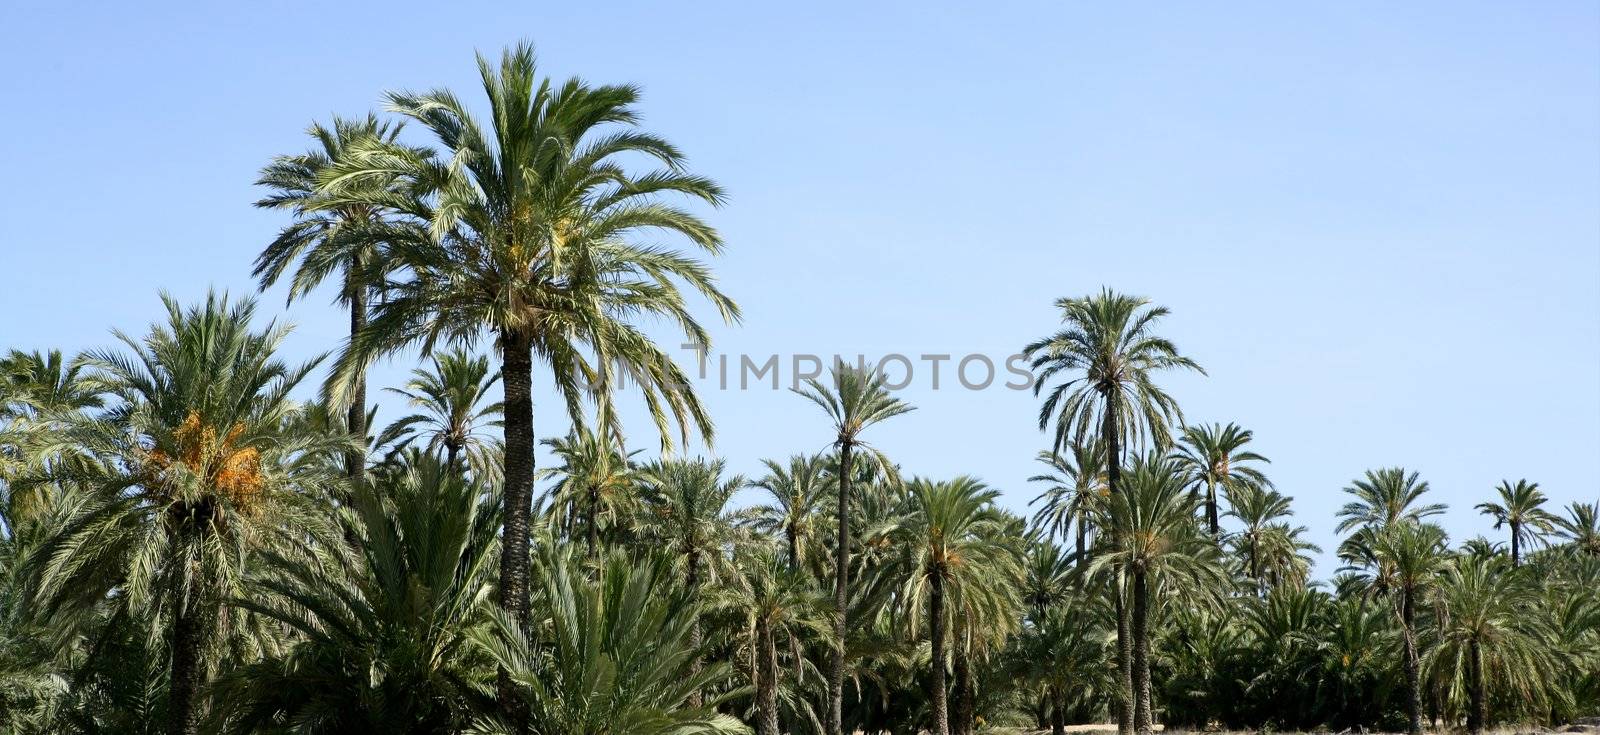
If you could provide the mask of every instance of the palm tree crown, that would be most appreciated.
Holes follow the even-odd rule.
[[[1475,509],[1495,519],[1495,528],[1509,527],[1511,542],[1511,554],[1513,566],[1521,565],[1521,550],[1524,544],[1538,543],[1545,533],[1553,532],[1555,518],[1541,507],[1548,499],[1535,483],[1519,480],[1514,484],[1503,480],[1496,489],[1500,498],[1500,503],[1490,502],[1478,504]]]

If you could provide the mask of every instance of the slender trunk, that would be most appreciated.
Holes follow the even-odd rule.
[[[350,312],[350,340],[353,345],[359,332],[365,328],[367,321],[368,288],[359,278],[359,271],[362,266],[362,257],[358,254],[353,257],[346,275],[346,286]],[[351,391],[351,401],[347,415],[347,429],[364,447],[367,438],[366,415],[366,380],[364,371],[356,374]],[[354,451],[346,455],[346,474],[352,483],[360,483],[364,480],[365,451]]]
[[[1216,492],[1214,483],[1207,481],[1207,495],[1206,510],[1208,523],[1211,535],[1215,538],[1220,539],[1220,533],[1218,509]]]
[[[756,705],[757,711],[757,735],[779,735],[779,720],[776,694],[778,671],[778,663],[773,632],[765,620],[758,620],[757,625],[757,634],[761,651],[760,660],[755,672],[757,687]]]
[[[785,529],[786,542],[789,555],[789,567],[791,571],[798,571],[800,567],[800,561],[798,557],[798,544],[797,531],[792,524],[786,524]]]
[[[1134,711],[1134,727],[1138,735],[1149,735],[1153,730],[1149,653],[1149,598],[1146,571],[1134,570],[1132,577],[1132,625],[1133,649],[1132,654],[1135,704]]]
[[[1112,585],[1115,602],[1118,627],[1117,633],[1119,673],[1122,693],[1117,702],[1118,728],[1119,735],[1129,735],[1133,730],[1133,685],[1128,613],[1124,598],[1125,583],[1119,580]],[[1103,396],[1106,402],[1102,430],[1102,439],[1106,454],[1105,458],[1108,496],[1115,498],[1121,491],[1120,452],[1120,438],[1115,396],[1106,392]]]
[[[703,644],[703,633],[697,612],[690,629],[690,649],[694,652],[690,662],[690,677],[698,677],[704,667],[700,655],[700,649]],[[698,597],[699,589],[700,556],[698,552],[691,551],[688,556],[685,583],[685,591],[692,597]],[[687,700],[688,707],[699,708],[703,705],[703,694],[697,689],[690,694]]]
[[[845,665],[845,641],[847,630],[847,618],[846,614],[849,570],[850,540],[848,527],[849,517],[849,497],[853,468],[851,460],[853,441],[840,441],[840,454],[837,520],[837,546],[835,552],[835,602],[834,621],[835,643],[829,671],[829,702],[826,722],[829,735],[843,735],[842,711]]]
[[[1051,735],[1065,735],[1065,709],[1063,694],[1058,687],[1052,686],[1049,691],[1050,703],[1050,712],[1049,716]]]
[[[534,473],[534,421],[532,397],[532,365],[531,342],[527,335],[513,330],[500,335],[504,400],[504,440],[503,538],[500,558],[498,600],[500,607],[526,631],[529,624],[530,526]],[[505,669],[497,672],[498,702],[518,731],[526,731],[526,712],[518,692]]]
[[[1482,734],[1488,723],[1488,699],[1480,642],[1475,639],[1470,644],[1469,672],[1471,677],[1470,688],[1470,706],[1468,714],[1468,729],[1474,735]]]
[[[1080,507],[1076,525],[1076,541],[1077,563],[1080,569],[1086,566],[1089,561],[1086,549],[1086,537],[1088,517],[1088,513]]]
[[[171,665],[169,677],[168,732],[172,735],[195,735],[199,730],[201,711],[198,695],[204,677],[203,646],[209,634],[212,621],[211,598],[208,581],[196,562],[191,564],[187,574],[193,581],[187,590],[183,589],[181,579],[172,591],[171,640]],[[199,545],[205,543],[206,532],[202,527],[193,543]]]
[[[970,631],[965,615],[963,613],[961,626],[956,632],[956,639],[952,650],[954,675],[954,705],[950,725],[953,735],[970,735],[973,730],[975,719],[974,687],[968,650]]]
[[[445,443],[446,451],[446,466],[451,473],[459,471],[459,455],[460,447],[455,441],[448,441]]]
[[[1133,732],[1134,720],[1133,712],[1134,684],[1132,672],[1132,643],[1130,631],[1130,618],[1125,593],[1126,584],[1119,573],[1112,584],[1117,622],[1117,650],[1116,655],[1118,668],[1117,709],[1119,735],[1128,735]]]
[[[591,484],[588,489],[586,527],[586,534],[587,554],[591,559],[596,555],[598,542],[597,533],[597,523],[599,496],[597,487]]]
[[[1511,537],[1511,554],[1514,568],[1520,567],[1520,544],[1519,540],[1520,534],[1520,523],[1513,521],[1510,523]]]
[[[1402,589],[1401,594],[1401,610],[1404,651],[1404,664],[1407,686],[1407,718],[1409,735],[1422,735],[1422,699],[1420,666],[1413,615],[1413,591]]]
[[[1263,591],[1264,587],[1261,583],[1258,559],[1258,536],[1255,530],[1251,530],[1249,537],[1249,561],[1251,578],[1256,581],[1258,588],[1258,592]]]
[[[931,658],[931,689],[930,694],[932,723],[930,728],[933,735],[951,735],[948,721],[945,666],[945,630],[943,612],[943,589],[942,578],[936,574],[930,579],[930,596],[929,607]]]

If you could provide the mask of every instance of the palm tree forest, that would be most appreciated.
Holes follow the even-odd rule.
[[[725,189],[643,121],[639,87],[546,76],[528,43],[478,56],[481,87],[387,92],[372,115],[315,121],[303,148],[260,163],[255,206],[274,213],[281,229],[253,261],[208,264],[252,274],[260,294],[215,291],[193,302],[145,293],[128,308],[161,315],[145,329],[108,330],[103,346],[76,354],[6,348],[0,363],[0,733],[531,733],[541,735],[914,734],[1202,731],[1584,730],[1600,709],[1600,508],[1527,477],[1482,477],[1475,508],[1495,534],[1466,538],[1441,525],[1447,505],[1415,468],[1376,465],[1334,488],[1282,488],[1252,429],[1223,417],[1188,417],[1172,379],[1207,369],[1171,339],[1161,297],[1116,288],[1040,295],[1038,315],[1058,326],[1017,349],[1037,414],[1037,443],[1014,454],[1032,477],[1021,509],[978,475],[928,476],[874,442],[885,426],[920,421],[916,407],[875,368],[838,361],[783,394],[790,414],[827,428],[787,456],[748,458],[761,472],[741,476],[705,447],[716,428],[676,345],[710,343],[709,323],[740,324],[741,308],[713,270],[726,244],[715,223]],[[349,332],[305,363],[285,356],[288,322],[263,315],[260,301],[329,291]],[[1291,492],[1341,493],[1337,549],[1316,548]],[[368,382],[374,364],[416,358],[399,384]],[[621,402],[643,406],[646,420],[625,422]],[[1314,554],[1337,556],[1318,576]]]

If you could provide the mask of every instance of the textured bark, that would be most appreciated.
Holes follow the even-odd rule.
[[[173,610],[171,621],[171,667],[169,677],[168,732],[172,735],[195,735],[199,730],[201,711],[198,695],[204,676],[203,647],[212,623],[209,589],[201,569],[191,567],[189,573],[194,582],[187,594],[179,587],[171,591]],[[194,544],[204,543],[205,532],[201,530]]]
[[[1208,482],[1207,487],[1206,513],[1210,532],[1213,537],[1220,539],[1220,531],[1217,498],[1214,483]]]
[[[962,628],[958,631],[953,649],[954,701],[950,718],[950,729],[954,735],[971,735],[975,725],[975,695],[969,656],[967,649],[969,631],[963,619]]]
[[[1124,585],[1119,582],[1113,586],[1118,627],[1117,632],[1119,674],[1122,690],[1117,702],[1118,728],[1119,735],[1129,735],[1133,730],[1133,686],[1128,613],[1124,598]],[[1108,393],[1103,395],[1106,401],[1102,431],[1102,439],[1106,453],[1107,491],[1114,498],[1121,490],[1119,424],[1117,416],[1115,397]]]
[[[588,557],[592,558],[596,555],[598,542],[597,535],[597,523],[599,496],[597,487],[592,485],[588,488],[586,528],[586,540]]]
[[[944,607],[942,578],[935,576],[930,581],[930,594],[929,601],[931,656],[931,680],[930,705],[932,721],[930,730],[933,735],[950,735],[947,707],[947,695],[945,669],[945,632],[943,608]]]
[[[757,622],[757,634],[760,650],[760,661],[756,669],[757,693],[756,699],[758,735],[779,735],[779,719],[776,693],[778,672],[779,670],[774,635],[767,623],[763,620]]]
[[[1470,645],[1469,673],[1471,678],[1469,695],[1471,700],[1468,712],[1468,731],[1474,735],[1482,734],[1488,723],[1488,697],[1484,673],[1481,646],[1477,640],[1473,640]]]
[[[1050,730],[1052,735],[1065,735],[1065,708],[1062,693],[1059,688],[1052,686],[1049,693],[1050,699]]]
[[[690,649],[695,653],[690,661],[690,677],[698,677],[704,667],[698,651],[703,644],[703,631],[697,615],[690,628]],[[685,581],[685,589],[690,596],[697,595],[699,586],[700,559],[698,553],[691,551],[688,557],[687,569]],[[699,708],[703,705],[703,694],[698,690],[691,692],[687,700],[688,707]]]
[[[350,313],[350,342],[354,343],[358,333],[365,328],[367,321],[368,287],[358,279],[362,265],[359,253],[353,258],[346,284]],[[366,414],[366,379],[364,371],[356,374],[351,391],[351,402],[347,415],[347,430],[364,445],[367,437]],[[355,451],[346,455],[346,473],[353,484],[364,481],[365,451]]]
[[[798,543],[797,532],[792,524],[786,524],[785,529],[786,541],[789,554],[789,567],[791,571],[798,571],[800,565],[800,561],[798,557]]]
[[[534,473],[534,443],[531,340],[525,335],[514,331],[502,333],[500,338],[504,399],[504,435],[505,439],[503,509],[504,526],[499,571],[498,603],[526,632],[529,621],[530,522]],[[519,730],[526,730],[526,714],[518,692],[504,669],[497,673],[497,686],[500,705]]]
[[[1134,712],[1134,727],[1138,735],[1149,735],[1153,730],[1150,672],[1149,611],[1149,598],[1146,572],[1136,569],[1132,576],[1132,634],[1133,640],[1132,663],[1135,701]]]
[[[1413,614],[1413,592],[1409,590],[1402,590],[1401,610],[1404,651],[1404,663],[1407,692],[1406,698],[1408,730],[1409,735],[1422,735],[1422,699],[1420,665]]]
[[[1514,568],[1520,567],[1520,523],[1513,521],[1510,523],[1511,537],[1511,554]]]
[[[835,594],[834,629],[836,640],[829,671],[829,702],[826,720],[827,730],[831,735],[843,735],[842,711],[845,661],[845,644],[847,620],[846,612],[849,570],[850,541],[848,528],[849,510],[848,502],[853,469],[851,460],[852,442],[844,441],[840,443],[840,459],[837,519],[837,546],[835,552],[835,571],[836,575]]]

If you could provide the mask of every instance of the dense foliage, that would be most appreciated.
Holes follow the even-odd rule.
[[[322,361],[290,366],[278,354],[287,328],[258,320],[253,300],[214,295],[190,308],[164,297],[165,318],[142,335],[76,357],[14,350],[0,360],[0,733],[739,733],[954,733],[1115,721],[1127,732],[1173,727],[1384,729],[1563,722],[1600,713],[1600,513],[1592,502],[1556,509],[1534,482],[1485,480],[1483,505],[1504,538],[1454,540],[1433,521],[1444,509],[1416,471],[1377,468],[1348,483],[1337,577],[1313,582],[1308,542],[1245,427],[1186,422],[1178,399],[1159,384],[1168,371],[1201,369],[1159,332],[1166,309],[1112,290],[1058,301],[1062,328],[1026,347],[1036,374],[1045,444],[1031,518],[1009,512],[977,477],[922,478],[867,441],[878,423],[916,420],[879,374],[841,365],[796,391],[795,411],[822,409],[830,423],[827,452],[764,460],[762,477],[732,476],[721,461],[673,456],[673,437],[710,436],[713,425],[679,369],[639,326],[642,317],[663,317],[696,343],[710,343],[685,294],[699,294],[722,319],[739,317],[704,263],[641,237],[674,234],[713,256],[722,239],[674,195],[720,205],[718,185],[686,170],[679,150],[638,127],[637,89],[540,78],[528,47],[480,63],[490,115],[480,120],[449,90],[388,96],[395,118],[314,125],[312,152],[273,160],[262,173],[263,205],[288,211],[291,220],[255,263],[263,290],[287,276],[295,298],[336,274],[352,326],[317,400],[306,380]],[[409,412],[376,432],[364,372],[371,360],[417,345],[426,356],[397,394]],[[532,379],[548,376],[574,431],[541,439],[558,464],[536,469]],[[655,458],[627,448],[614,399],[628,390],[643,399],[664,451]],[[427,143],[409,144],[401,120],[423,129]]]

